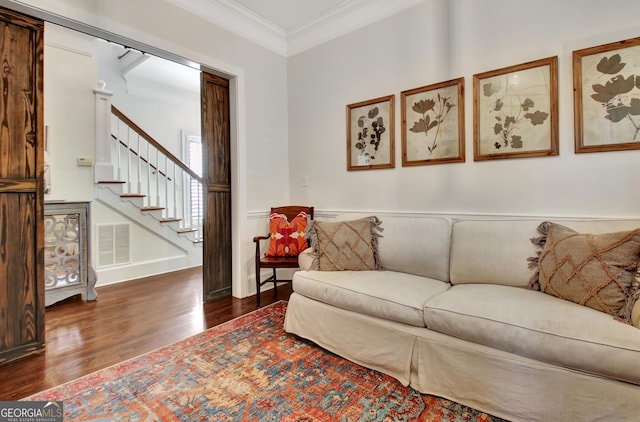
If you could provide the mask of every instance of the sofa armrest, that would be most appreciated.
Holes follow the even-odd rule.
[[[637,300],[632,310],[631,319],[632,324],[637,328],[640,328],[640,300]]]
[[[311,246],[307,248],[298,255],[298,263],[301,270],[310,270],[313,264],[314,258],[315,260],[314,250]]]

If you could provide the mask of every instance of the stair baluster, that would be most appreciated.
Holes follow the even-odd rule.
[[[148,141],[147,144],[147,190],[146,192],[148,193],[145,198],[145,202],[147,207],[151,207],[152,206],[151,201],[151,188],[152,172],[150,162],[151,145]]]
[[[138,158],[137,163],[137,173],[138,175],[137,180],[138,178],[137,185],[137,192],[139,195],[142,191],[142,160]],[[138,151],[142,151],[141,146],[141,137],[138,133],[137,136],[137,149]]]
[[[129,194],[133,194],[132,183],[132,174],[131,155],[132,151],[130,143],[131,132],[130,128],[127,128],[126,135],[126,155],[127,177],[127,190]]]
[[[156,147],[155,163],[156,163],[155,167],[156,181],[156,199],[155,203],[157,208],[161,208],[160,195],[160,152]]]

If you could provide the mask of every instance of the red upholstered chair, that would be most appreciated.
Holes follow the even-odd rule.
[[[255,244],[255,260],[256,282],[256,305],[260,308],[260,287],[265,284],[270,282],[274,282],[274,294],[277,294],[277,282],[290,282],[293,280],[287,279],[277,279],[276,269],[290,269],[299,267],[297,255],[303,250],[294,250],[290,255],[284,256],[267,256],[261,254],[260,243],[261,240],[271,240],[271,235],[265,236],[256,236],[252,239]],[[283,206],[271,208],[270,217],[275,213],[285,215],[290,224],[301,212],[305,212],[307,216],[307,221],[313,220],[314,207],[302,206]],[[261,282],[261,269],[268,268],[272,269],[272,276]]]

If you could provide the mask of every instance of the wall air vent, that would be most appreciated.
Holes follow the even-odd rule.
[[[98,251],[97,252],[97,268],[109,267],[110,266],[127,264],[131,262],[130,223],[119,223],[117,224],[101,224],[96,226]]]

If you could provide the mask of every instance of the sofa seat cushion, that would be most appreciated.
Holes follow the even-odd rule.
[[[470,284],[455,286],[439,295],[430,298],[426,303],[424,313],[426,325],[433,330],[459,338],[520,355],[573,369],[633,383],[640,385],[640,330],[616,320],[610,315],[539,292],[502,285],[483,285]]]
[[[424,323],[423,307],[426,300],[431,297],[447,290],[451,285],[441,281],[409,274],[391,271],[297,271],[293,278],[293,290],[302,295],[344,309],[376,317],[422,327]]]

